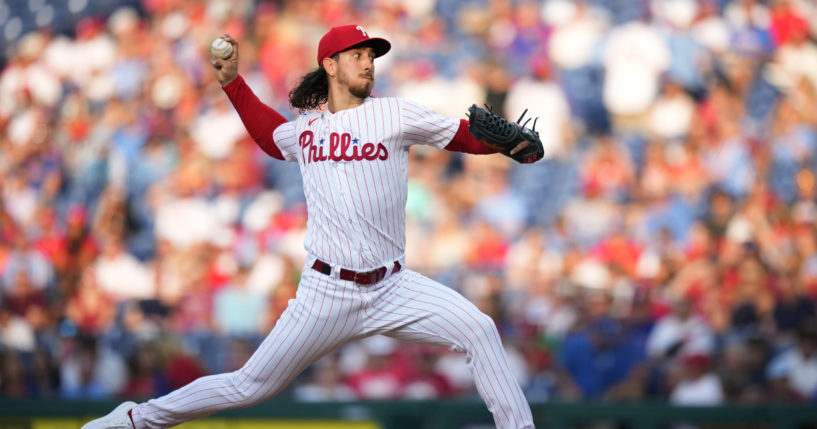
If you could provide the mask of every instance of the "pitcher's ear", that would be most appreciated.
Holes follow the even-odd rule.
[[[328,76],[334,76],[337,72],[337,62],[334,58],[330,57],[326,57],[328,58],[324,58],[322,64]]]

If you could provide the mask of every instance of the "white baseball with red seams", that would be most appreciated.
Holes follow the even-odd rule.
[[[405,206],[407,195],[407,165],[410,146],[418,143],[444,148],[457,132],[459,121],[435,113],[420,105],[400,98],[366,98],[360,106],[335,113],[311,111],[275,129],[274,140],[286,160],[299,162],[308,210],[308,223],[305,244],[308,254],[296,295],[263,343],[242,368],[232,373],[206,376],[166,396],[140,404],[131,411],[137,428],[166,428],[222,410],[254,405],[280,392],[293,378],[318,359],[349,341],[377,334],[418,343],[438,345],[465,353],[478,390],[499,428],[534,428],[530,408],[511,370],[493,320],[457,292],[410,269],[395,270],[395,261],[404,267],[405,239]],[[385,279],[367,287],[339,278],[340,269],[367,271],[386,266]],[[332,266],[328,275],[311,268],[317,259]]]
[[[232,54],[233,49],[231,44],[223,39],[219,38],[213,40],[210,46],[210,51],[211,55],[218,58],[225,59],[229,58]]]

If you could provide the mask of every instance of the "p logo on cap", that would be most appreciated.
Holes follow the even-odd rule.
[[[318,66],[321,66],[324,59],[330,57],[339,52],[347,50],[353,47],[362,46],[369,46],[373,48],[376,58],[385,54],[390,50],[391,45],[387,40],[380,38],[371,38],[363,27],[359,25],[352,24],[343,26],[334,27],[322,37],[319,43],[317,59],[318,61]]]

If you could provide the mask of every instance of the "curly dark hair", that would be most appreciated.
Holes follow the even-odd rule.
[[[315,110],[328,101],[329,86],[327,73],[322,65],[319,68],[304,75],[300,80],[298,84],[289,94],[289,101],[291,106],[298,109],[301,112],[309,110]],[[330,58],[337,60],[339,56],[337,53]]]

